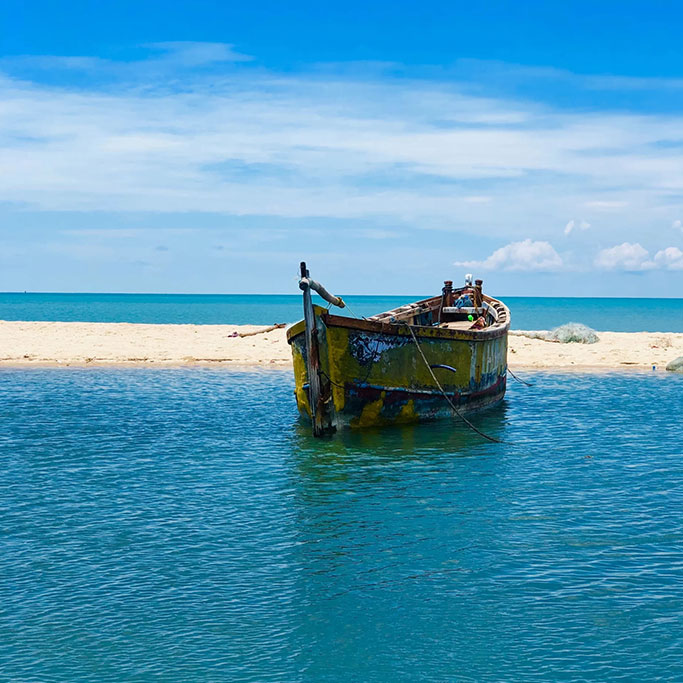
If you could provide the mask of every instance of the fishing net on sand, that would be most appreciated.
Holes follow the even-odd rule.
[[[558,327],[547,333],[546,339],[563,343],[573,343],[592,344],[598,342],[599,338],[594,330],[583,324],[571,322]]]
[[[666,366],[666,370],[671,372],[682,373],[683,375],[683,355],[673,360]]]
[[[592,344],[598,342],[599,338],[594,330],[582,324],[569,322],[550,331],[512,331],[510,334],[517,336],[522,336],[534,339],[541,339],[547,341],[563,343],[575,343]]]

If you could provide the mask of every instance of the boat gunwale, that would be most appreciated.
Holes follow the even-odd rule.
[[[499,338],[507,334],[510,327],[510,319],[509,310],[504,302],[485,295],[485,301],[495,304],[499,304],[507,315],[504,323],[496,323],[490,327],[476,330],[457,330],[441,327],[417,325],[411,324],[410,327],[417,337],[428,339],[457,340],[481,342]],[[386,322],[369,319],[361,319],[335,315],[326,311],[319,316],[323,324],[329,327],[339,327],[380,334],[399,336],[410,335],[410,331],[406,329],[407,323]],[[287,329],[287,340],[290,345],[295,338],[304,332],[305,324],[302,320]],[[413,303],[408,306],[428,305],[435,300],[440,300],[440,297],[433,297]],[[414,311],[402,311],[403,315]],[[386,313],[392,313],[399,310],[398,308]]]

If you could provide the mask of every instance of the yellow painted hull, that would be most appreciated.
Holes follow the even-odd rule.
[[[354,428],[415,422],[452,416],[452,410],[432,377],[432,371],[448,396],[461,412],[472,412],[499,402],[505,394],[507,367],[507,325],[494,333],[464,331],[458,332],[432,327],[412,327],[428,364],[424,362],[408,329],[404,326],[373,323],[328,315],[323,308],[315,307],[321,381],[325,389],[324,401],[332,426],[338,429],[346,426]],[[310,417],[304,326],[303,321],[288,330],[288,339],[292,348],[297,406],[303,415]]]

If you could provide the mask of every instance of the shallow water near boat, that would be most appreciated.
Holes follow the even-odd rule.
[[[290,371],[96,369],[0,370],[1,430],[0,670],[8,680],[188,681],[489,680],[680,680],[683,676],[683,553],[680,416],[683,412],[683,377],[669,374],[527,374],[531,389],[511,381],[504,405],[475,418],[476,426],[506,443],[487,443],[455,422],[340,433],[327,440],[314,439],[297,417]]]

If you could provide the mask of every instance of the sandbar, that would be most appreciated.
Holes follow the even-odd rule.
[[[251,325],[202,325],[19,321],[0,321],[0,366],[21,367],[57,366],[65,367],[122,366],[175,367],[185,366],[288,367],[291,363],[291,354],[283,328]],[[509,338],[509,365],[513,369],[612,370],[616,369],[663,370],[667,363],[683,354],[683,334],[643,332],[630,333],[598,332],[600,341],[594,344],[556,343],[524,337],[522,331],[511,331]]]

